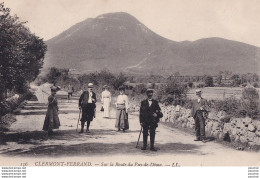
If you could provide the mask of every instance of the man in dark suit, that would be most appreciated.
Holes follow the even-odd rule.
[[[84,91],[82,94],[79,99],[79,109],[82,110],[81,125],[81,131],[78,133],[83,133],[84,125],[86,121],[87,123],[87,127],[86,132],[89,133],[90,131],[89,132],[90,123],[93,119],[95,114],[96,102],[96,95],[93,91],[93,85],[94,84],[90,83],[88,85],[88,91]]]
[[[151,89],[149,89],[146,91],[147,95],[147,99],[142,101],[141,103],[140,112],[139,119],[140,117],[140,123],[143,129],[143,145],[142,150],[146,150],[147,148],[147,142],[148,134],[148,130],[150,130],[150,150],[153,151],[157,151],[155,147],[154,148],[155,136],[155,131],[158,126],[158,123],[160,119],[162,116],[161,109],[158,102],[152,98],[153,96],[153,90]]]
[[[194,119],[195,121],[195,125],[196,139],[193,141],[201,141],[206,142],[205,131],[205,120],[207,116],[206,103],[207,101],[203,98],[201,96],[201,90],[196,90],[196,93],[197,99],[193,100],[192,103],[191,115]]]

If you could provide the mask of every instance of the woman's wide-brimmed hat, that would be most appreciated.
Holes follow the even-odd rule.
[[[103,87],[104,89],[108,89],[110,87],[108,85],[104,85]]]
[[[51,86],[50,89],[51,87],[51,91],[55,91],[56,92],[60,90],[61,88],[58,86]]]

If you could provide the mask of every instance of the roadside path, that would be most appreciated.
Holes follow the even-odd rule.
[[[140,150],[142,143],[142,136],[137,150],[135,147],[140,128],[138,117],[138,113],[129,113],[129,120],[130,129],[126,133],[120,132],[116,132],[115,123],[115,110],[111,109],[111,119],[103,118],[100,111],[101,104],[97,102],[97,110],[96,117],[91,124],[90,130],[90,134],[85,133],[81,134],[76,132],[76,128],[79,115],[79,111],[77,105],[78,97],[73,97],[71,102],[68,104],[66,92],[60,91],[58,94],[59,106],[60,110],[59,115],[61,125],[60,129],[56,130],[54,135],[48,137],[47,133],[42,131],[43,124],[47,108],[47,104],[36,101],[28,101],[26,106],[22,110],[16,117],[17,121],[11,126],[10,131],[5,135],[6,144],[0,146],[0,165],[15,165],[26,160],[33,166],[48,161],[63,161],[67,160],[80,162],[91,161],[93,165],[101,166],[102,162],[105,164],[122,164],[131,162],[134,164],[159,164],[166,166],[176,165],[176,163],[181,166],[260,166],[260,159],[259,152],[252,152],[235,150],[214,142],[215,141],[205,143],[193,141],[194,136],[174,128],[159,124],[156,135],[155,146],[159,148],[158,152],[152,152],[149,150],[144,151]]]

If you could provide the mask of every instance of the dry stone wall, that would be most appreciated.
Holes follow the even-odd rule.
[[[243,118],[233,118],[228,115],[223,111],[217,112],[213,111],[208,113],[208,117],[206,121],[206,132],[207,136],[212,137],[219,140],[223,140],[233,142],[240,143],[251,146],[260,146],[260,120],[253,120],[249,117]],[[170,122],[179,127],[188,128],[194,131],[195,125],[194,119],[190,116],[191,110],[178,106],[167,106],[161,105],[161,108],[164,115],[162,119],[163,122]]]

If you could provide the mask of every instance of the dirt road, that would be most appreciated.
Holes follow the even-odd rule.
[[[193,141],[194,136],[188,133],[160,124],[157,130],[155,147],[159,148],[158,152],[151,152],[150,150],[142,151],[140,148],[142,141],[142,137],[139,148],[135,148],[140,128],[138,120],[138,113],[129,113],[129,120],[130,129],[126,133],[120,132],[116,132],[115,123],[115,110],[111,109],[111,119],[102,118],[102,112],[99,111],[101,106],[98,102],[96,117],[91,124],[90,130],[90,134],[85,133],[81,134],[76,132],[76,128],[79,115],[79,111],[77,105],[78,97],[73,97],[69,104],[66,98],[66,92],[62,91],[58,93],[59,107],[60,109],[59,116],[61,123],[60,129],[56,130],[54,135],[49,136],[42,129],[47,107],[47,104],[36,101],[29,101],[25,107],[16,117],[17,121],[12,125],[9,132],[4,134],[5,144],[0,145],[0,165],[19,165],[26,162],[29,166],[39,166],[49,164],[50,161],[55,162],[68,162],[87,163],[95,166],[110,165],[122,165],[131,163],[137,166],[146,166],[144,165],[156,166],[160,165],[167,166],[177,165],[184,166],[260,166],[260,159],[259,152],[238,151],[227,147],[213,141],[205,143]],[[39,96],[44,95],[41,91],[37,91]]]

